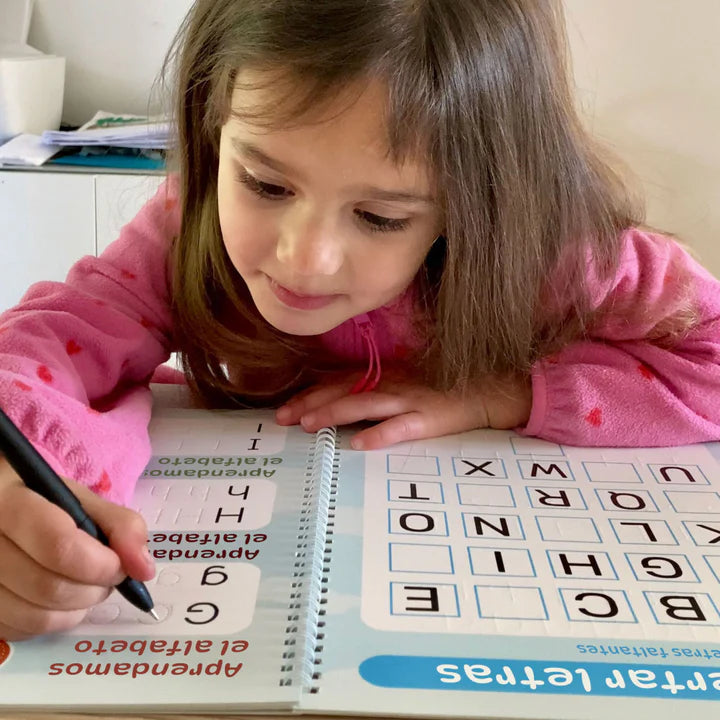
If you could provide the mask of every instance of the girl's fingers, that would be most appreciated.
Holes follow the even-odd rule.
[[[354,379],[349,379],[331,384],[312,387],[298,394],[277,410],[276,417],[278,424],[285,425],[297,424],[305,414],[343,397],[347,396],[355,381]]]
[[[365,420],[382,420],[379,424],[358,433],[352,439],[352,446],[358,449],[374,449],[406,441],[430,438],[488,425],[485,397],[481,392],[468,396],[438,392],[421,385],[412,385],[389,378],[381,384],[381,390],[352,395],[348,393],[352,385],[350,382],[314,388],[302,397],[295,399],[279,411],[281,425],[299,422],[306,431],[313,432],[330,425],[346,425]]]
[[[91,585],[109,586],[118,583],[124,577],[118,555],[78,528],[70,516],[58,507],[21,485],[3,488],[0,504],[0,531],[21,550],[41,566],[70,580]],[[33,518],[33,522],[28,522],[27,518]]]
[[[17,639],[24,637],[65,631],[77,625],[85,616],[86,610],[63,611],[45,609],[27,601],[11,592],[6,588],[0,585],[0,606],[2,614],[2,628],[5,628],[5,639]],[[0,629],[0,635],[4,631]]]
[[[301,418],[302,428],[309,432],[313,432],[329,425],[343,425],[366,420],[380,420],[412,410],[412,399],[398,394],[374,392],[351,395],[346,395],[315,409],[306,411]]]
[[[424,402],[414,402],[409,411],[397,414],[376,425],[356,433],[350,440],[352,448],[366,450],[377,449],[402,442],[427,439],[460,432],[486,425],[486,417],[483,405],[467,403],[456,399],[446,398],[441,402],[430,403]]]
[[[359,450],[373,450],[408,441],[422,439],[437,435],[432,429],[432,423],[428,422],[428,418],[420,412],[414,411],[407,413],[396,415],[374,426],[356,433],[351,439],[350,443],[353,448]]]
[[[13,628],[1,622],[0,623],[0,640],[13,641],[20,641],[29,639],[33,636],[28,633],[24,633]]]
[[[56,610],[80,610],[88,608],[104,600],[111,591],[108,587],[81,584],[50,571],[40,565],[30,558],[13,543],[4,536],[0,536],[0,584],[16,596],[42,608]]]
[[[127,575],[140,580],[148,580],[154,577],[155,571],[154,563],[147,548],[148,536],[147,525],[143,517],[136,512],[100,498],[87,488],[69,480],[68,484],[81,502],[85,510],[105,533],[112,549],[119,559],[123,569],[121,575],[115,579],[114,585]]]

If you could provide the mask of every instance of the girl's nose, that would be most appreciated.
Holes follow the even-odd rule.
[[[337,233],[331,224],[298,212],[290,214],[280,232],[276,251],[278,260],[290,268],[293,274],[305,276],[333,275],[339,271],[343,261],[343,248]]]

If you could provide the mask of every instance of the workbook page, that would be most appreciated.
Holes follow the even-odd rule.
[[[290,706],[300,693],[292,661],[300,641],[288,611],[298,574],[297,543],[300,507],[304,496],[308,455],[312,437],[297,428],[278,427],[268,412],[215,412],[166,408],[155,413],[151,426],[153,457],[138,484],[132,506],[143,514],[150,529],[149,549],[157,564],[156,577],[147,584],[160,620],[155,622],[116,593],[90,611],[82,624],[63,635],[10,644],[0,656],[0,705],[10,706],[138,709],[245,708]]]
[[[454,437],[415,443],[363,454],[342,448],[322,646],[314,694],[305,701],[306,706],[381,713],[530,718],[606,718],[616,711],[670,719],[685,710],[692,718],[716,718],[720,687],[720,445],[704,445],[666,449],[586,449],[563,446],[502,431],[478,431]]]

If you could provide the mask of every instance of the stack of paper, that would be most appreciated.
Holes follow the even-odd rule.
[[[59,146],[42,143],[40,136],[31,134],[20,134],[8,142],[0,145],[0,167],[11,166],[31,166],[38,167],[44,164],[61,149]]]
[[[171,136],[170,123],[163,117],[148,117],[125,114],[120,115],[99,110],[93,118],[75,131],[44,131],[41,138],[44,143],[65,146],[95,146],[99,145],[125,148],[148,149],[167,149]]]

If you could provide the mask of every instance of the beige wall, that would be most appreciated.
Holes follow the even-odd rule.
[[[565,0],[579,96],[594,132],[606,139],[643,181],[649,208],[648,221],[679,235],[696,249],[702,261],[720,276],[720,0]],[[189,6],[191,0],[105,0],[37,0],[29,39],[39,48],[69,57],[65,110],[66,120],[83,121],[98,108],[146,112],[149,90],[172,32]],[[108,32],[78,33],[76,28],[89,24]],[[129,53],[126,39],[133,38]]]
[[[66,76],[63,121],[75,124],[84,123],[98,110],[144,114],[161,110],[161,96],[155,82],[170,42],[191,4],[191,0],[35,0],[28,42],[39,49],[66,57]]]
[[[565,0],[569,36],[580,103],[595,134],[604,139],[641,179],[648,205],[647,221],[678,235],[692,248],[707,267],[720,277],[720,0]]]

